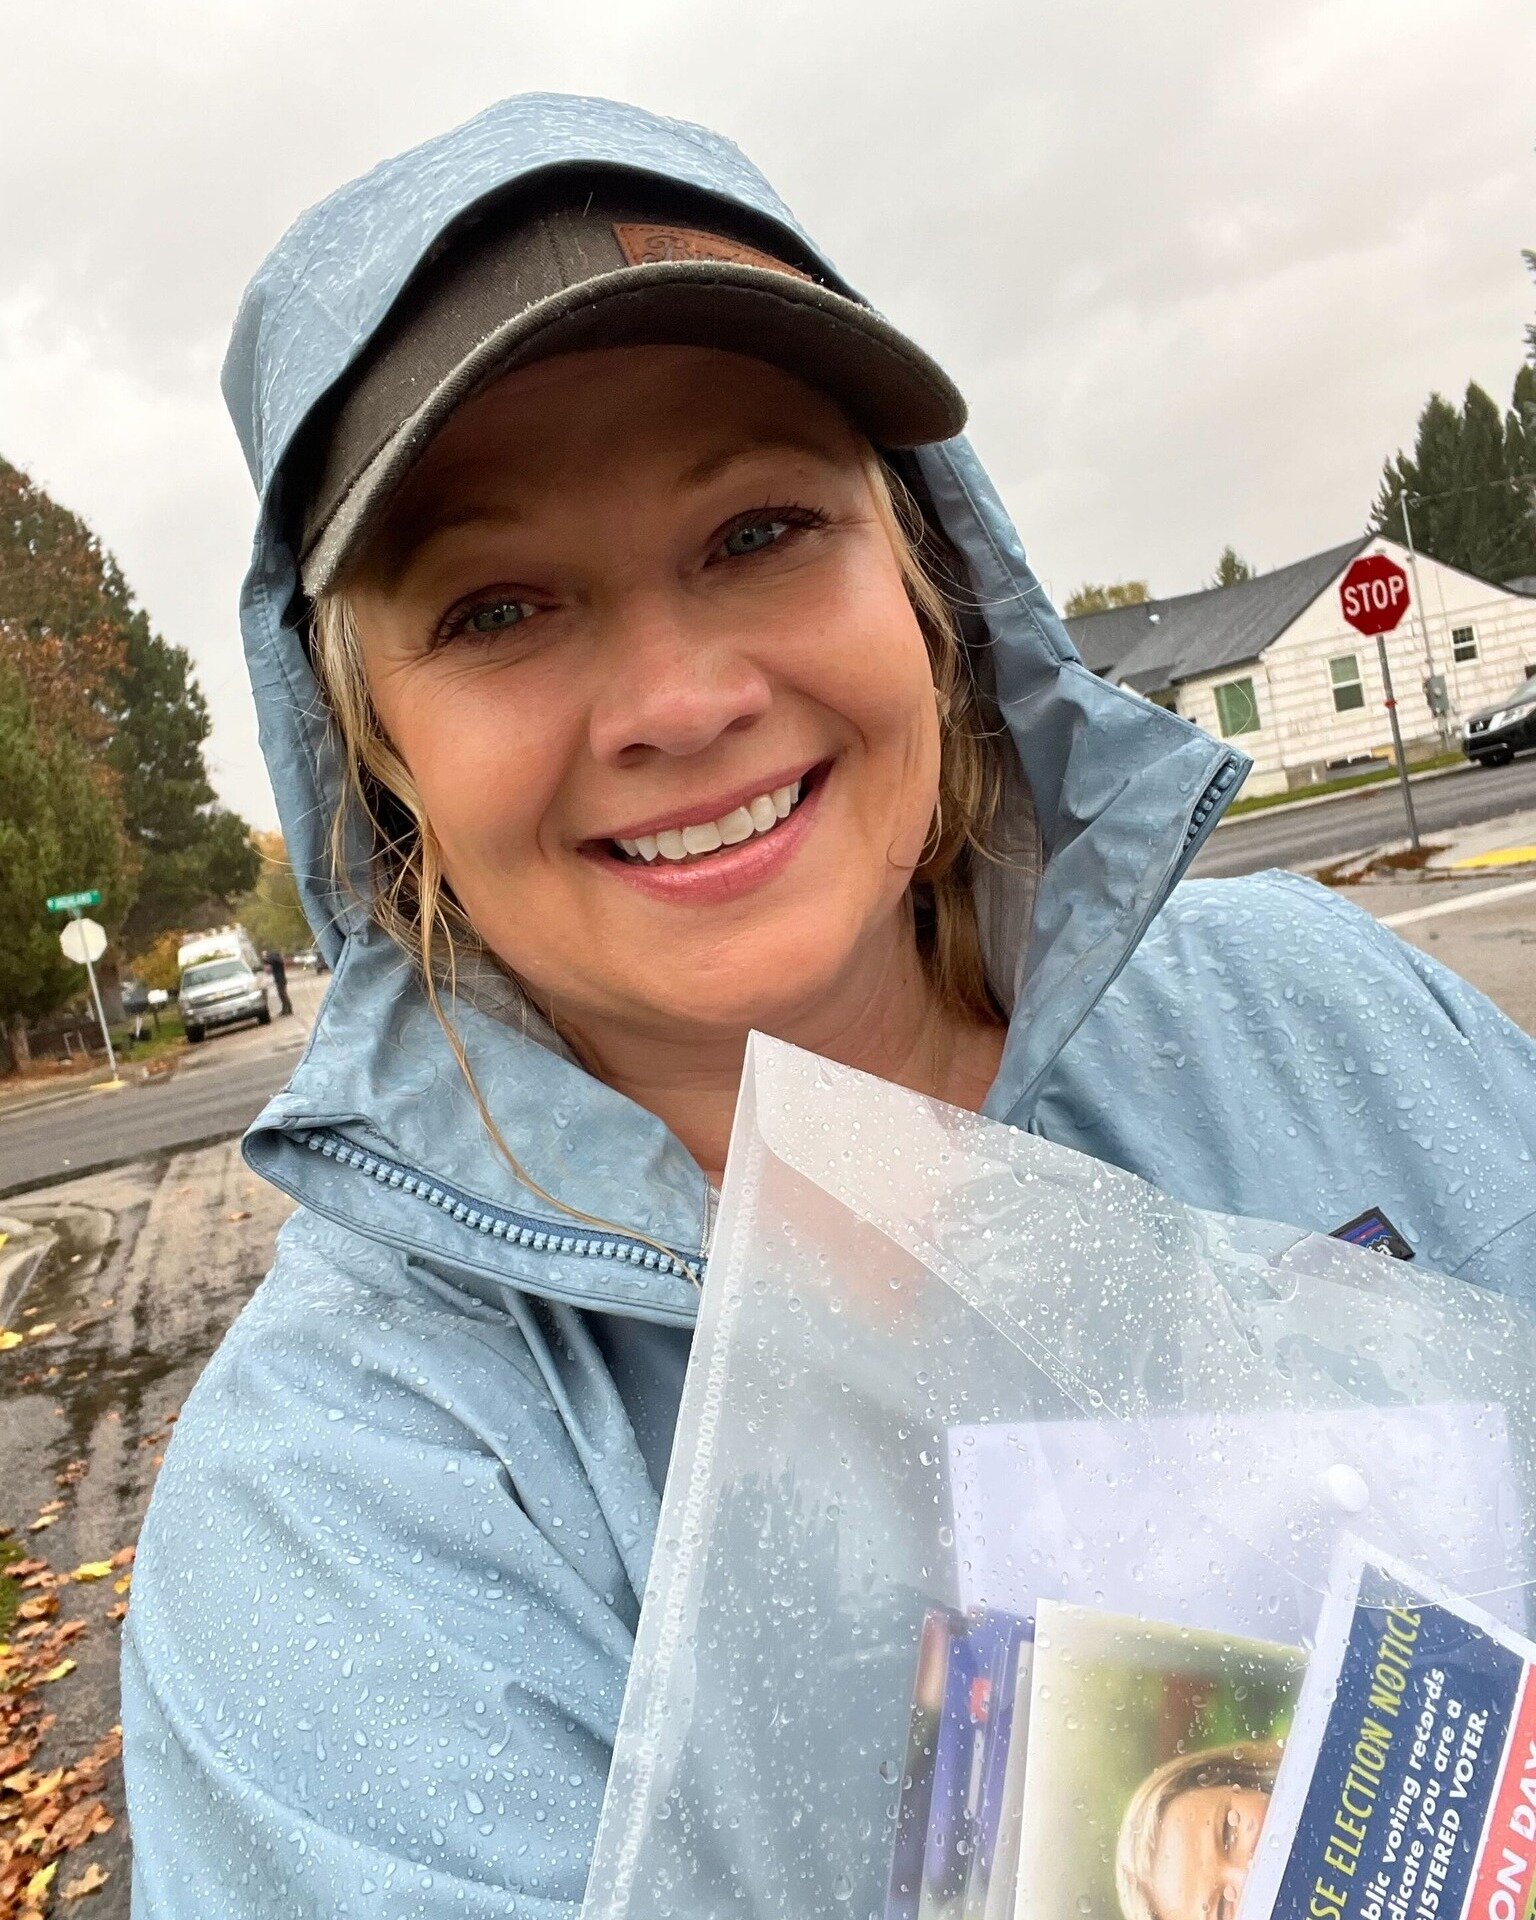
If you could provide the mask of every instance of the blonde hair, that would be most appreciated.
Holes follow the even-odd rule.
[[[940,1001],[966,1017],[1000,1019],[1001,1009],[987,979],[974,890],[978,861],[1003,859],[993,840],[1005,783],[1000,732],[987,710],[956,621],[961,571],[900,478],[870,447],[865,460],[876,511],[890,541],[930,659],[941,734],[939,788],[934,818],[911,879],[909,897],[922,961]],[[331,856],[339,883],[350,887],[349,841],[356,822],[369,845],[368,911],[413,962],[489,1135],[518,1178],[567,1214],[605,1226],[539,1187],[511,1155],[483,1099],[460,1036],[442,1001],[456,995],[460,965],[470,954],[499,968],[558,1033],[556,1018],[489,953],[446,881],[439,844],[407,764],[388,737],[369,692],[356,620],[344,585],[316,601],[312,624],[312,660],[341,740],[345,795],[331,823]]]
[[[1163,1820],[1172,1802],[1185,1793],[1212,1786],[1272,1794],[1283,1749],[1282,1740],[1244,1742],[1180,1754],[1160,1765],[1140,1783],[1127,1808],[1119,1831],[1115,1859],[1117,1892],[1125,1920],[1166,1920],[1152,1903],[1151,1888]]]

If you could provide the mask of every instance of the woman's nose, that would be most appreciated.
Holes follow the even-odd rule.
[[[595,757],[608,764],[631,764],[651,753],[680,758],[702,752],[724,734],[752,726],[768,709],[772,697],[767,678],[735,638],[704,628],[667,603],[631,608],[617,620],[610,642],[602,649],[590,722],[590,745]]]

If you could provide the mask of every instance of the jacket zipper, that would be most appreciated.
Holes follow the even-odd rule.
[[[311,1151],[354,1169],[384,1185],[423,1201],[474,1231],[528,1249],[566,1256],[611,1259],[659,1273],[686,1278],[696,1286],[702,1283],[702,1262],[671,1251],[665,1253],[631,1236],[586,1233],[557,1226],[533,1216],[499,1208],[376,1153],[361,1148],[331,1129],[296,1130],[291,1137]]]
[[[1229,756],[1218,768],[1202,794],[1191,816],[1186,832],[1185,845],[1189,845],[1200,836],[1210,815],[1223,796],[1232,786],[1236,773],[1237,761]]]

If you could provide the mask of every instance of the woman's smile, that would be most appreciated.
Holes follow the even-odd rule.
[[[832,766],[824,762],[788,779],[761,779],[746,792],[720,801],[676,810],[626,832],[602,836],[586,843],[582,851],[610,873],[658,900],[697,905],[720,903],[753,890],[777,875],[794,857],[810,832]]]

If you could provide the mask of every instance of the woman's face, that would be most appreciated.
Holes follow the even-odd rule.
[[[1193,1788],[1178,1795],[1163,1809],[1149,1889],[1153,1911],[1164,1920],[1234,1920],[1269,1803],[1269,1794],[1255,1789],[1212,1786]]]
[[[413,777],[456,897],[490,948],[600,1054],[605,1031],[792,1026],[807,1007],[877,982],[905,928],[902,898],[933,817],[940,747],[930,662],[866,473],[867,449],[831,400],[756,359],[700,349],[646,347],[567,355],[512,374],[463,407],[434,442],[387,518],[351,596],[379,718]]]

